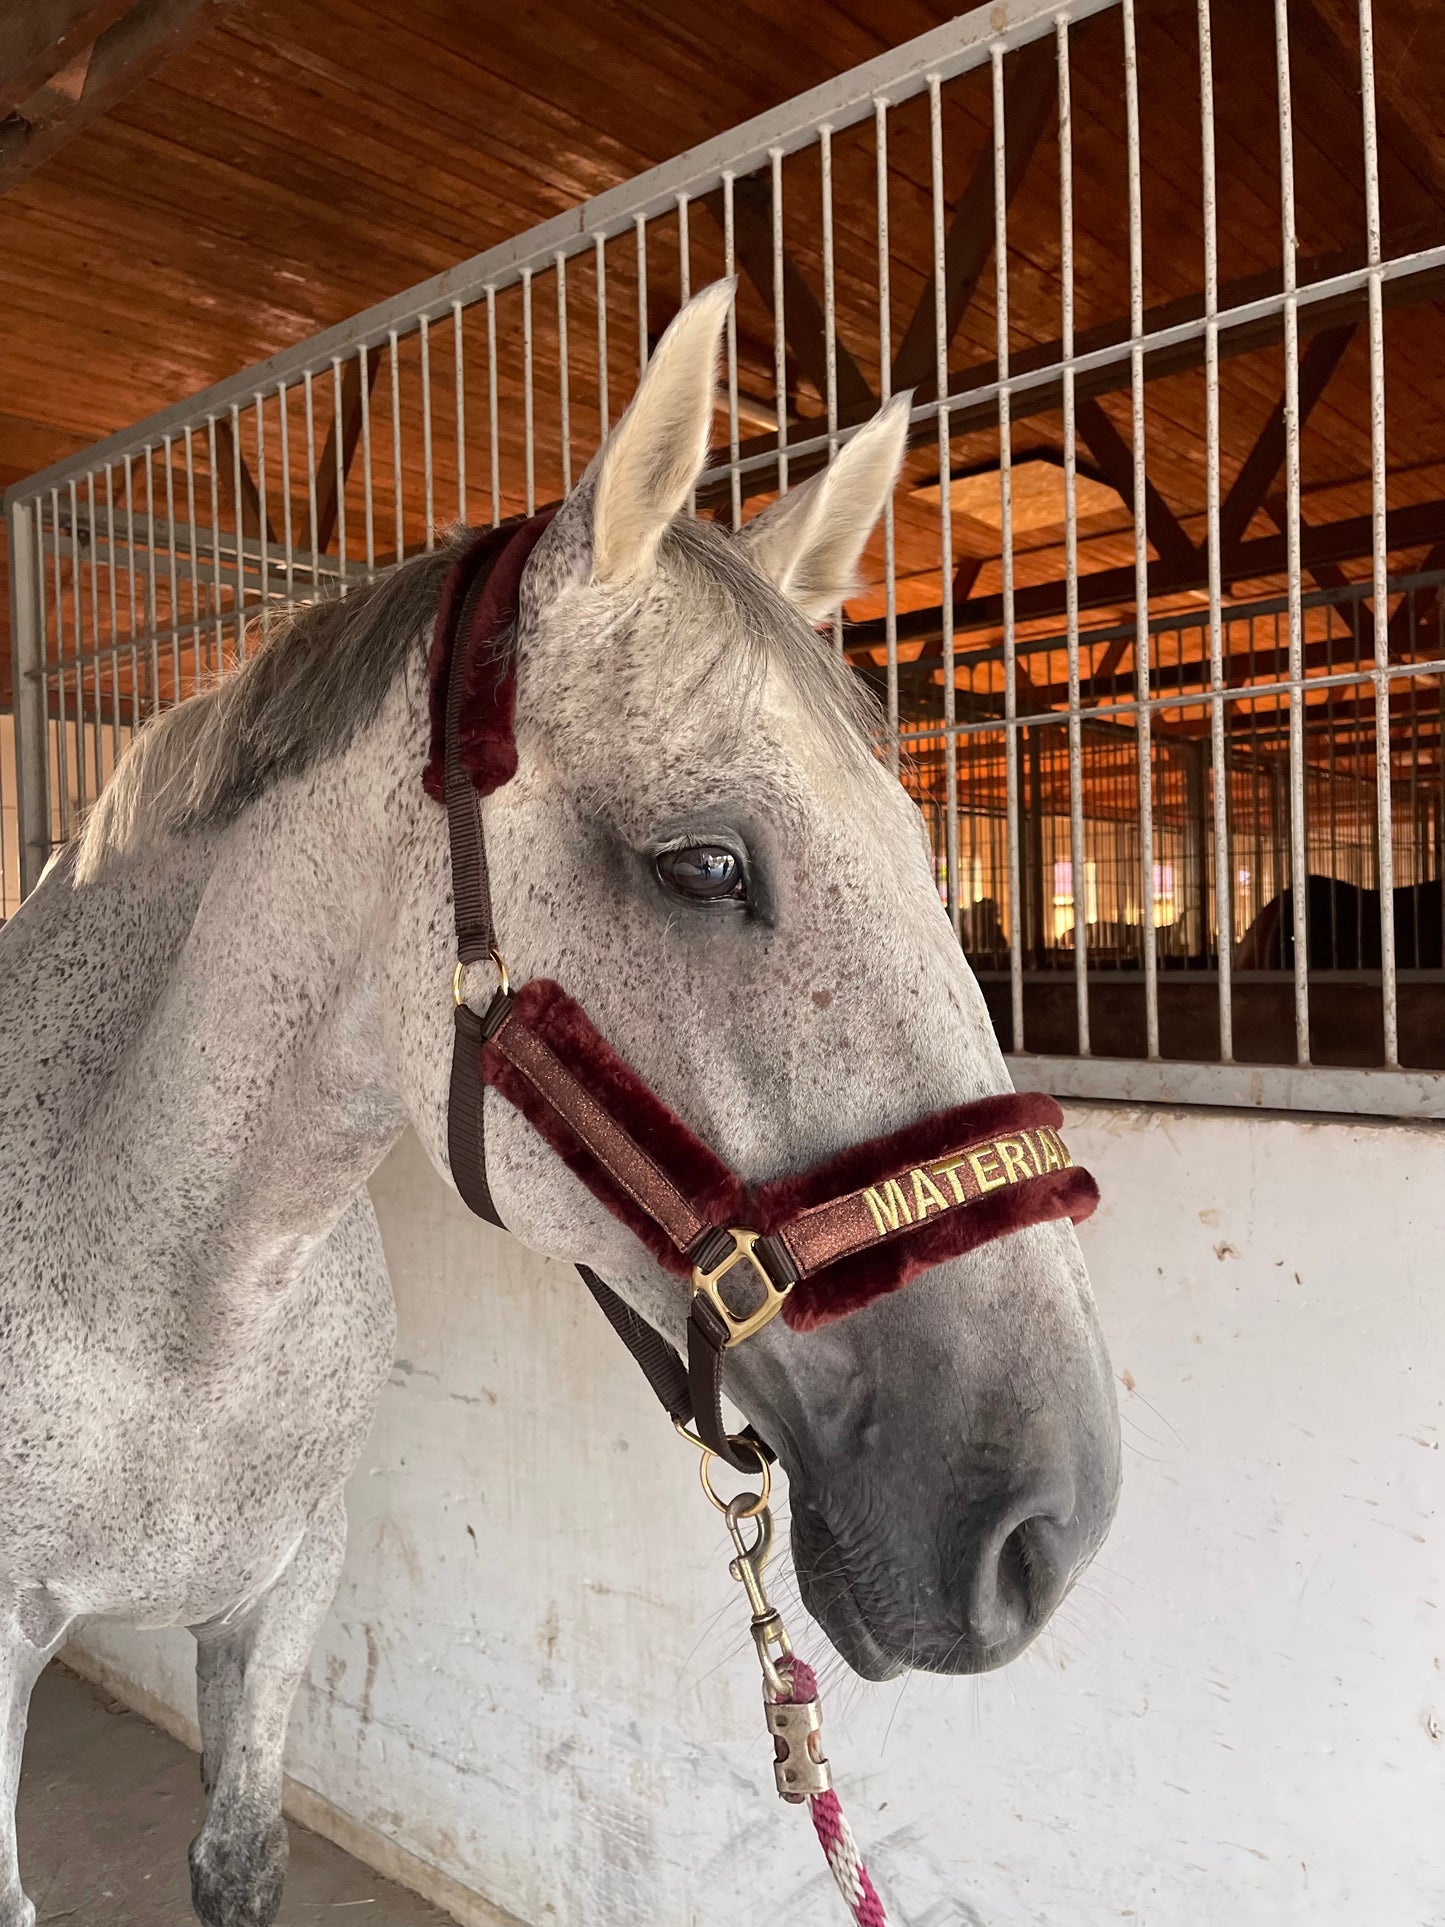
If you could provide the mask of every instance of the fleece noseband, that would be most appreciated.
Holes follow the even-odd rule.
[[[741,1470],[751,1462],[738,1448],[765,1449],[750,1433],[730,1440],[720,1410],[725,1352],[780,1314],[793,1329],[806,1332],[855,1311],[945,1260],[1035,1222],[1087,1218],[1098,1201],[1094,1180],[1074,1163],[1058,1131],[1063,1117],[1052,1097],[1011,1092],[934,1113],[889,1136],[864,1142],[797,1176],[751,1188],[671,1110],[611,1047],[558,983],[537,979],[513,989],[497,953],[478,800],[509,780],[518,766],[514,737],[515,657],[509,644],[523,571],[552,511],[485,532],[456,561],[443,589],[430,661],[432,741],[424,785],[448,811],[456,922],[455,1027],[448,1128],[450,1164],[459,1192],[474,1213],[501,1225],[485,1178],[483,1084],[509,1100],[602,1203],[627,1225],[666,1269],[691,1281],[687,1365],[624,1301],[584,1266],[579,1271],[678,1425],[696,1424],[698,1442]],[[501,985],[480,1015],[464,1000],[466,969],[491,958]]]

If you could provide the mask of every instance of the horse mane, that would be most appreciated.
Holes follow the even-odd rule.
[[[74,873],[76,883],[93,882],[113,859],[155,837],[192,834],[226,826],[275,785],[341,753],[377,716],[396,677],[409,660],[423,663],[446,575],[476,533],[460,527],[446,534],[434,551],[405,563],[371,583],[294,608],[263,623],[261,644],[241,667],[143,724],[78,833]],[[665,535],[659,552],[700,591],[722,599],[737,619],[729,642],[743,651],[742,674],[755,685],[774,658],[813,714],[835,753],[842,756],[871,744],[879,717],[872,695],[828,642],[797,620],[780,622],[777,595],[719,528],[679,518]],[[693,689],[698,690],[718,664],[704,663]]]
[[[403,663],[426,646],[445,575],[469,537],[457,530],[430,552],[363,586],[291,609],[265,624],[262,643],[241,667],[143,724],[80,830],[75,874],[78,884],[94,880],[112,859],[155,835],[181,835],[226,825],[284,778],[301,774],[344,749],[377,715]]]

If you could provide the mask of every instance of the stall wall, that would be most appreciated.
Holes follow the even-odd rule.
[[[1115,1923],[1418,1927],[1445,1922],[1445,1564],[1440,1530],[1445,1349],[1445,1129],[1075,1105],[1070,1142],[1101,1178],[1105,1204],[1083,1235],[1119,1377],[1127,1482],[1114,1535],[1049,1632],[1003,1675],[866,1687],[828,1668],[827,1748],[899,1927],[1115,1927]],[[840,1919],[806,1819],[775,1802],[741,1597],[726,1571],[722,1532],[697,1492],[694,1456],[673,1439],[631,1363],[567,1269],[537,1261],[465,1215],[407,1139],[374,1181],[401,1316],[396,1368],[351,1498],[351,1554],[293,1720],[289,1759],[300,1808],[483,1922],[511,1916],[531,1927],[766,1927]],[[188,1636],[92,1629],[82,1661],[183,1721],[193,1708]]]

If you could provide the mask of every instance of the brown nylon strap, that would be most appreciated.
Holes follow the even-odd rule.
[[[444,785],[449,834],[458,960],[469,965],[489,957],[495,938],[479,799],[459,752],[461,699],[465,678],[465,639],[488,576],[482,569],[465,598],[455,620],[446,693],[444,740]],[[544,1094],[608,1171],[685,1251],[708,1228],[668,1179],[586,1093],[546,1045],[517,1025],[508,1058]],[[673,1421],[686,1425],[696,1420],[703,1442],[738,1471],[752,1470],[751,1460],[731,1444],[723,1420],[721,1378],[727,1335],[710,1306],[701,1303],[717,1324],[721,1341],[697,1346],[689,1336],[690,1368],[654,1329],[589,1268],[579,1265],[578,1272]],[[458,1192],[472,1212],[503,1229],[486,1177],[483,1085],[480,1066],[485,1021],[465,1004],[457,1005],[448,1103],[448,1156]],[[495,1036],[509,1029],[505,1019]]]
[[[488,957],[494,941],[488,874],[478,798],[458,754],[458,740],[464,652],[462,645],[473,610],[485,586],[485,573],[473,585],[459,611],[447,690],[445,737],[445,785],[458,961],[468,965]],[[485,1173],[484,1090],[480,1073],[481,1026],[479,1017],[465,1005],[457,1005],[448,1110],[448,1155],[454,1181],[465,1203],[476,1214],[502,1229]]]
[[[544,1100],[617,1184],[663,1231],[680,1253],[686,1254],[711,1227],[631,1135],[606,1110],[541,1038],[509,1012],[489,1040]]]

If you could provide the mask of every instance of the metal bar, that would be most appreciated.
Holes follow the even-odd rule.
[[[837,328],[832,153],[832,128],[824,122],[818,129],[820,168],[822,259],[824,286],[823,323],[824,364],[824,396],[828,435],[829,461],[836,455],[839,419],[838,390],[839,361]],[[842,606],[833,611],[832,628],[835,648],[841,653],[843,647]]]
[[[1206,329],[1205,342],[1206,463],[1209,654],[1211,691],[1210,732],[1214,839],[1215,945],[1218,974],[1219,1057],[1226,1064],[1233,1058],[1232,957],[1233,881],[1230,848],[1228,749],[1225,730],[1221,555],[1221,446],[1218,308],[1218,224],[1211,13],[1209,0],[1198,0],[1197,22],[1200,84],[1202,200]]]
[[[269,603],[269,548],[270,522],[266,488],[266,468],[263,399],[258,393],[254,402],[257,470],[256,483],[258,510],[258,538],[260,545],[260,598],[263,611]],[[170,451],[167,445],[167,517],[173,522],[170,482]],[[176,620],[173,582],[172,587],[172,623]],[[177,687],[174,694],[179,695],[179,679],[177,662]]]
[[[1318,309],[1317,326],[1336,326],[1343,302],[1366,304],[1370,276],[1377,274],[1384,288],[1399,285],[1413,298],[1435,298],[1445,283],[1445,244],[1384,260],[1377,269],[1354,268],[1296,287],[1295,296],[1301,314]],[[1141,347],[1148,381],[1202,362],[1207,323],[1203,313],[1148,329],[1139,343],[1115,340],[1075,355],[1073,365],[1079,395],[1109,392],[1116,382],[1124,348]],[[1277,292],[1238,302],[1216,315],[1222,354],[1252,352],[1264,343],[1256,331],[1273,330],[1280,320],[1283,297]],[[1024,409],[1014,408],[1015,414],[1045,413],[1057,406],[1062,370],[1055,343],[1020,357],[1029,364],[1010,373],[1009,382],[1014,404],[1024,398]],[[991,378],[986,372],[963,375],[954,382],[951,397],[956,435],[993,422],[1001,383],[996,370]],[[774,451],[754,444],[743,451],[738,468],[745,475],[772,468]],[[919,440],[929,431],[938,407],[932,399],[917,403],[909,415]],[[793,444],[796,458],[822,456],[827,447],[826,433]],[[704,473],[698,487],[725,479],[722,469]],[[843,424],[838,438],[845,441],[862,423]],[[1187,351],[1184,360],[1174,351]]]
[[[452,305],[454,352],[455,437],[456,441],[458,521],[464,528],[467,524],[467,498],[463,303],[455,300]],[[373,563],[368,540],[368,567]]]
[[[523,274],[522,284],[524,357],[523,362],[525,491],[525,508],[530,517],[535,511],[534,373],[534,357],[532,299],[532,278],[530,270]]]
[[[1130,384],[1132,421],[1135,642],[1135,680],[1138,697],[1137,778],[1140,824],[1141,939],[1144,974],[1146,1053],[1151,1059],[1159,1055],[1153,763],[1150,699],[1151,640],[1149,625],[1148,491],[1143,359],[1139,343],[1143,330],[1142,193],[1139,117],[1138,56],[1133,0],[1121,0],[1124,61],[1128,187],[1130,309]]]
[[[1290,679],[1295,688],[1290,701],[1289,766],[1289,845],[1294,954],[1296,1061],[1306,1065],[1310,1058],[1307,910],[1308,906],[1308,864],[1303,719],[1303,684],[1300,539],[1300,462],[1298,308],[1294,296],[1297,280],[1297,233],[1288,13],[1288,0],[1275,0],[1274,15],[1279,131],[1285,385],[1284,414],[1287,505],[1286,528]]]
[[[732,476],[731,501],[731,525],[735,532],[741,524],[741,493],[735,467],[739,450],[738,371],[736,303],[729,303],[726,336],[727,402],[729,463]],[[723,177],[724,255],[725,274],[733,278],[736,273],[736,245],[734,183],[732,174],[728,172]]]
[[[358,350],[360,384],[361,440],[363,467],[363,503],[365,558],[368,580],[373,579],[375,571],[375,514],[371,427],[370,395],[376,367],[368,365],[369,352],[363,344]],[[459,480],[459,486],[464,492],[464,480]],[[458,403],[460,428],[460,392]]]
[[[112,770],[119,761],[121,752],[119,673],[119,617],[115,557],[114,471],[109,463],[106,467],[106,511],[108,550],[107,573],[111,648],[112,711]]]
[[[35,887],[51,852],[48,768],[48,709],[45,667],[44,551],[40,536],[41,500],[26,502],[14,499],[7,507],[10,598],[11,673],[15,738],[19,884],[22,897]]]
[[[343,598],[348,593],[346,532],[346,495],[349,464],[354,445],[345,428],[346,404],[341,363],[338,359],[332,363],[333,422],[329,438],[333,456],[334,524],[337,546],[338,593]]]
[[[1386,550],[1386,434],[1383,312],[1381,281],[1381,228],[1373,31],[1371,0],[1358,0],[1368,263],[1372,271],[1369,283],[1369,332],[1373,546],[1376,751],[1376,826],[1380,901],[1383,1041],[1386,1066],[1398,1064],[1398,1032],[1395,935],[1393,910],[1395,882],[1390,722],[1386,676],[1390,661]]]
[[[875,101],[875,170],[880,403],[886,403],[892,395],[892,326],[888,136],[888,100],[880,98]],[[896,778],[900,775],[900,731],[897,629],[896,535],[893,491],[889,492],[883,512],[884,556],[886,705],[889,767]],[[735,474],[735,492],[739,492]]]
[[[197,634],[193,645],[192,676],[192,691],[201,687],[202,677],[200,634],[200,606],[199,559],[192,427],[188,424],[184,431],[184,450],[186,483],[190,588],[191,596],[191,615],[197,626]],[[99,691],[97,686],[97,710],[99,710]]]
[[[1025,1049],[1023,982],[1023,899],[1020,838],[1019,732],[1017,706],[1018,661],[1016,649],[1011,460],[1012,390],[1009,379],[1010,364],[1007,220],[1007,131],[1005,121],[1004,49],[996,44],[992,64],[994,187],[994,257],[996,300],[996,356],[1000,379],[998,418],[1002,589],[1007,842],[1010,913],[1010,964],[1011,1048]],[[939,362],[947,355],[947,329],[940,199],[941,171],[935,178],[935,314]],[[945,597],[950,631],[945,649],[946,683],[952,686],[952,575],[950,570]],[[941,415],[947,412],[946,370],[938,368]],[[949,769],[956,774],[956,757],[950,752]],[[950,468],[945,463],[940,472],[947,477]]]
[[[309,551],[314,558],[320,546],[318,508],[317,469],[315,446],[314,383],[312,374],[308,372],[304,378],[305,445],[308,498]],[[238,540],[237,551],[239,577],[239,559],[243,552]],[[242,591],[238,583],[238,595]]]
[[[610,414],[608,348],[608,302],[605,259],[606,239],[600,232],[594,238],[594,272],[597,309],[597,343],[599,386],[599,444],[606,440],[610,427]]]
[[[422,316],[419,329],[421,386],[425,533],[424,546],[427,553],[433,551],[435,510],[431,393],[430,324],[426,316]]]
[[[646,370],[650,352],[648,321],[647,288],[647,244],[645,215],[638,214],[635,221],[636,261],[636,300],[638,335],[638,367],[639,379]]]
[[[939,522],[939,556],[943,599],[942,662],[942,723],[946,733],[956,720],[956,685],[952,625],[952,591],[951,446],[947,405],[938,410]],[[944,321],[943,287],[946,271],[944,217],[944,161],[940,81],[932,77],[929,90],[929,118],[933,255],[932,264],[938,322],[935,334],[936,370],[944,374],[948,347]],[[958,820],[957,757],[951,747],[945,758],[945,890],[947,907],[956,937],[962,938],[962,909],[958,870],[959,835]],[[1007,550],[1008,530],[1005,526],[1004,541]]]
[[[486,293],[488,361],[489,433],[490,437],[489,462],[492,526],[497,527],[501,520],[498,373],[495,289],[489,286]]]
[[[290,429],[286,386],[277,389],[278,425],[281,455],[282,531],[284,562],[285,592],[288,603],[295,598],[295,556],[290,447]],[[192,521],[193,547],[194,543],[194,515]]]
[[[788,487],[788,402],[786,368],[785,259],[783,237],[783,150],[775,147],[770,153],[771,183],[771,215],[773,274],[773,338],[775,375],[776,455],[777,488],[781,495]],[[735,485],[740,472],[740,463],[735,457],[730,465]]]
[[[570,402],[570,383],[566,257],[559,252],[555,264],[558,338],[559,418],[562,466],[562,491],[564,496],[571,492],[572,480]]]
[[[1065,361],[1063,423],[1067,605],[1066,626],[1068,697],[1068,771],[1070,822],[1070,874],[1074,908],[1073,945],[1077,1049],[1080,1056],[1091,1054],[1088,966],[1088,866],[1083,809],[1083,764],[1080,683],[1080,651],[1078,598],[1077,445],[1076,404],[1071,360],[1074,344],[1075,268],[1074,242],[1072,104],[1068,21],[1061,19],[1056,23],[1057,94],[1060,192],[1060,244],[1061,332]]]
[[[229,414],[229,433],[233,472],[233,500],[235,512],[236,552],[240,554],[245,538],[244,498],[242,488],[242,462],[240,446],[239,405],[232,402]],[[238,580],[236,606],[236,662],[242,662],[245,656],[245,582]],[[311,375],[307,374],[308,429],[311,421]],[[157,624],[153,594],[148,626],[153,632]],[[154,522],[148,517],[149,548],[153,551]],[[149,452],[147,448],[147,487],[149,496]],[[155,702],[155,688],[152,684],[151,701]],[[308,462],[313,458],[308,444]],[[313,550],[316,545],[313,526]]]
[[[1179,1106],[1211,1106],[1247,1110],[1298,1111],[1427,1120],[1445,1118],[1445,1072],[1251,1064],[1213,1064],[1169,1060],[1087,1059],[1016,1054],[1005,1057],[1018,1088],[1044,1089],[1064,1099],[1099,1099]]]
[[[78,544],[71,553],[71,613],[76,662],[75,708],[74,713],[76,802],[78,817],[83,822],[87,803],[84,729],[84,702],[83,671],[80,664],[82,627],[82,594],[81,571],[86,556]],[[73,478],[68,485],[70,510],[73,523],[77,513],[77,483]]]
[[[63,670],[58,670],[56,676],[58,711],[56,734],[56,764],[58,784],[58,831],[60,843],[68,842],[70,833],[68,754],[66,739],[66,688]],[[53,558],[53,604],[55,619],[55,638],[57,657],[63,648],[64,626],[64,605],[62,575],[58,545]],[[52,527],[59,527],[59,491],[53,487],[49,490]],[[48,718],[48,691],[46,691],[46,709]]]
[[[400,420],[400,377],[398,336],[393,332],[389,337],[389,368],[392,457],[394,500],[394,526],[395,558],[399,562],[406,553],[404,516],[401,427]]]
[[[97,653],[94,677],[94,731],[92,748],[95,795],[99,796],[105,782],[102,751],[102,704],[99,656],[100,640],[98,562],[92,545],[87,570],[89,589],[91,639]],[[93,529],[96,521],[94,473],[88,470],[86,479],[87,512],[90,525]],[[190,433],[187,429],[186,436],[188,450]]]

